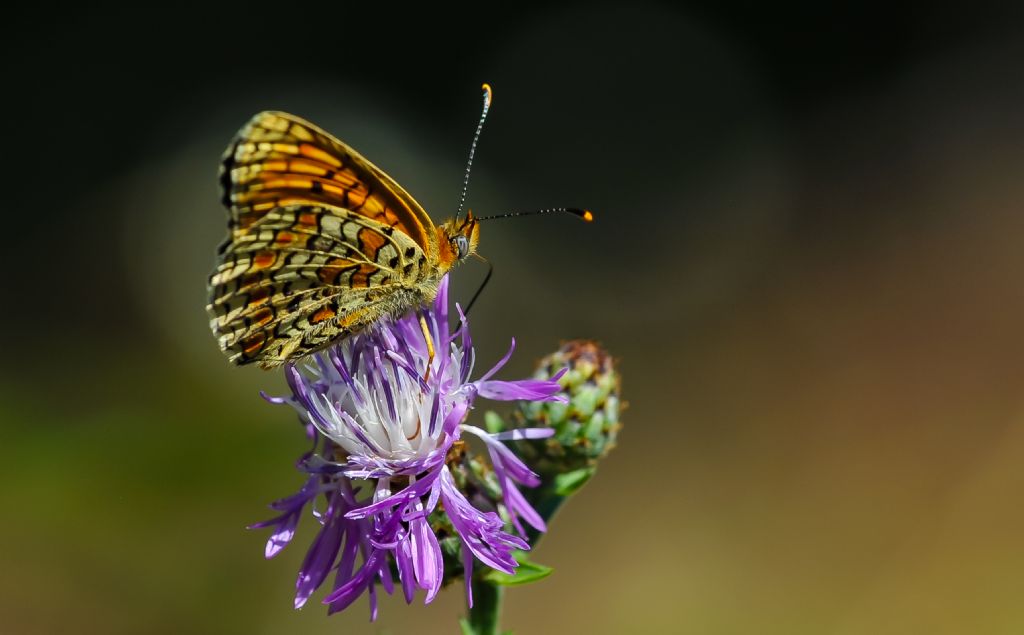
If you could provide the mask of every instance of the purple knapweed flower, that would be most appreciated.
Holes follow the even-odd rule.
[[[427,518],[440,506],[460,540],[468,599],[473,560],[510,575],[518,565],[511,551],[529,549],[520,519],[541,532],[546,525],[516,486],[537,486],[540,478],[503,444],[505,440],[547,438],[552,429],[519,429],[493,434],[464,422],[477,396],[495,400],[560,401],[558,379],[506,381],[490,379],[510,358],[515,345],[489,372],[471,382],[474,355],[467,318],[458,307],[458,327],[453,334],[449,326],[447,282],[443,278],[434,305],[422,310],[436,351],[428,372],[428,348],[417,314],[386,321],[308,358],[302,368],[290,364],[284,368],[292,396],[267,400],[296,407],[314,447],[298,461],[298,468],[309,475],[301,491],[270,506],[282,514],[252,527],[274,527],[265,552],[271,558],[293,539],[297,522],[308,504],[321,527],[302,564],[296,585],[295,607],[301,607],[334,569],[333,587],[323,601],[332,613],[344,609],[365,592],[369,595],[372,619],[377,618],[376,584],[391,594],[395,570],[406,601],[411,602],[417,588],[425,590],[427,604],[434,599],[444,580],[443,556],[438,537]],[[461,455],[452,448],[464,432],[480,438],[488,451],[500,492],[500,504],[519,536],[505,532],[505,520],[495,511],[478,509],[457,486],[449,464]],[[318,510],[314,504],[322,495],[325,507]]]

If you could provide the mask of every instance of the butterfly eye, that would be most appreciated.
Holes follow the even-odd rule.
[[[457,235],[455,238],[455,242],[457,249],[459,259],[463,259],[468,255],[469,249],[469,245],[467,237],[464,235]]]

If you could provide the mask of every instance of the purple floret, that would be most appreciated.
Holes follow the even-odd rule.
[[[510,575],[518,565],[511,551],[529,549],[520,519],[543,532],[544,522],[519,491],[518,486],[536,487],[540,480],[503,442],[508,440],[551,436],[552,428],[523,429],[494,434],[464,422],[477,397],[498,400],[564,401],[556,378],[546,381],[532,379],[508,381],[490,379],[510,359],[515,343],[495,367],[476,381],[470,381],[474,358],[468,321],[458,306],[458,328],[452,333],[448,323],[448,278],[443,279],[435,302],[423,311],[436,352],[427,374],[427,347],[417,313],[380,324],[312,356],[302,367],[289,364],[284,368],[292,396],[267,400],[294,406],[314,441],[313,450],[302,457],[297,467],[310,476],[299,492],[270,506],[281,515],[251,527],[274,527],[265,552],[271,558],[292,540],[300,515],[318,500],[325,500],[325,510],[313,512],[321,527],[301,567],[296,586],[295,607],[301,607],[335,569],[334,581],[324,601],[331,613],[343,610],[366,592],[370,599],[371,619],[377,618],[376,585],[393,592],[392,570],[397,571],[405,601],[411,602],[418,588],[424,590],[426,604],[435,598],[444,579],[443,556],[437,535],[427,519],[441,505],[461,542],[468,594],[473,559]],[[501,494],[499,499],[519,537],[508,532],[499,513],[477,509],[457,486],[449,467],[449,452],[465,431],[482,438],[487,448]]]

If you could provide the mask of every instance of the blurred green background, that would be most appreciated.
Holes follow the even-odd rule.
[[[400,7],[349,3],[188,8],[174,5],[132,12],[55,11],[25,3],[9,11],[4,27],[5,246],[0,465],[0,630],[6,633],[451,633],[463,608],[462,589],[448,589],[429,607],[388,598],[371,626],[364,602],[330,619],[315,601],[299,613],[290,608],[294,577],[313,532],[307,518],[294,545],[272,562],[261,558],[266,532],[243,529],[268,514],[264,504],[300,486],[292,463],[306,445],[290,411],[263,403],[256,391],[281,392],[280,374],[229,367],[206,327],[204,283],[226,225],[216,186],[217,159],[237,128],[259,109],[288,109],[336,133],[395,177],[440,221],[454,212],[483,80],[495,86],[494,106],[477,155],[469,205],[480,214],[557,205],[589,206],[598,220],[588,226],[567,217],[495,221],[482,227],[481,252],[496,264],[496,276],[473,313],[481,365],[497,360],[514,334],[521,344],[504,377],[522,376],[563,338],[599,338],[620,360],[628,409],[619,445],[594,480],[559,516],[535,557],[557,571],[541,583],[510,592],[504,624],[518,633],[1024,633],[1024,284],[1024,19],[1018,3],[839,5],[699,1],[678,5],[548,4]],[[455,273],[457,295],[465,301],[485,271],[471,263]]]

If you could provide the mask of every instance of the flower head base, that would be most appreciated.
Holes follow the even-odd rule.
[[[558,376],[539,380],[499,381],[490,379],[511,356],[512,350],[479,380],[471,381],[474,357],[468,322],[460,309],[457,330],[450,330],[446,278],[440,285],[435,303],[421,313],[437,353],[431,361],[419,316],[411,315],[381,324],[318,353],[302,368],[290,365],[285,370],[292,396],[268,400],[295,406],[313,441],[313,449],[299,460],[298,467],[310,476],[299,493],[271,505],[282,515],[254,526],[275,528],[265,554],[271,558],[291,540],[303,509],[323,496],[327,508],[313,512],[322,526],[300,570],[294,604],[300,608],[334,568],[334,586],[324,600],[331,612],[343,610],[366,591],[370,599],[372,617],[376,617],[376,584],[391,593],[396,573],[407,602],[411,602],[417,588],[425,590],[427,603],[437,595],[445,576],[442,550],[429,516],[441,508],[461,543],[467,586],[473,559],[510,575],[518,565],[511,551],[529,549],[521,519],[540,532],[545,524],[518,490],[518,485],[536,486],[540,479],[502,443],[512,439],[538,439],[552,435],[552,429],[524,429],[494,434],[464,423],[475,399],[560,401]],[[487,449],[501,493],[495,509],[478,509],[456,485],[449,463],[461,454],[451,451],[464,432],[480,437]],[[503,513],[521,536],[506,532]]]
[[[549,400],[545,403],[534,402],[520,404],[518,422],[527,428],[548,427],[554,431],[553,436],[543,441],[517,443],[517,448],[542,474],[562,474],[574,470],[592,467],[614,447],[621,426],[619,415],[622,407],[620,395],[620,377],[612,358],[599,344],[590,340],[573,340],[563,344],[558,351],[541,360],[534,376],[537,380],[555,380],[560,383],[563,400]]]

